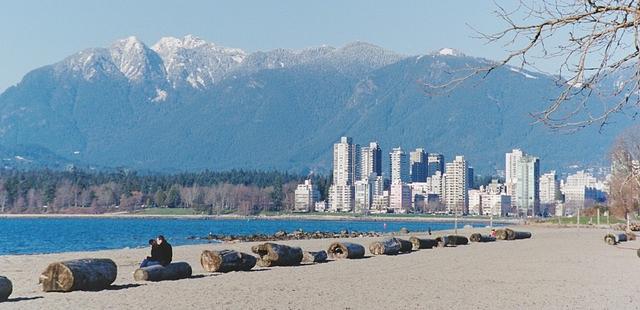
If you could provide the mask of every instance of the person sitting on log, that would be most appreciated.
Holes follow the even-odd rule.
[[[144,259],[140,266],[142,268],[150,266],[159,265],[166,266],[170,264],[172,260],[172,248],[170,244],[166,240],[164,236],[160,235],[154,240],[150,240],[151,250],[151,255]]]

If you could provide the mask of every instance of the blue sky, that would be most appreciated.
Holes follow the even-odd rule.
[[[501,45],[488,45],[474,37],[469,25],[485,32],[494,32],[505,26],[491,13],[495,8],[494,2],[482,0],[466,1],[347,1],[332,0],[314,1],[287,0],[281,1],[185,1],[145,0],[135,1],[111,0],[107,1],[73,0],[58,1],[50,0],[13,0],[0,3],[0,91],[18,82],[25,73],[38,67],[56,62],[73,53],[88,47],[107,46],[116,39],[135,35],[150,46],[163,36],[180,36],[192,34],[219,45],[241,48],[247,51],[267,50],[279,47],[297,49],[325,44],[335,46],[358,40],[372,43],[406,54],[423,54],[445,47],[456,48],[469,55],[496,59],[505,54]]]

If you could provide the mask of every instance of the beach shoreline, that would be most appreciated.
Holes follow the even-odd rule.
[[[474,244],[452,248],[427,249],[396,256],[371,256],[367,249],[367,259],[330,261],[326,263],[291,267],[254,268],[251,272],[206,273],[199,264],[199,255],[204,250],[232,249],[249,253],[253,242],[187,245],[174,247],[174,261],[185,261],[192,265],[194,276],[188,279],[158,282],[134,282],[132,276],[141,259],[148,255],[146,248],[74,252],[52,254],[0,256],[0,269],[15,285],[10,302],[0,304],[3,309],[77,309],[129,308],[260,309],[378,309],[382,308],[437,309],[490,309],[494,308],[531,309],[635,308],[639,299],[632,288],[640,285],[637,268],[628,268],[640,263],[634,249],[640,246],[640,241],[627,242],[620,247],[606,245],[602,239],[609,229],[552,228],[533,226],[518,226],[514,229],[532,231],[532,239]],[[43,293],[37,283],[38,276],[48,264],[57,261],[90,257],[114,259],[118,267],[118,275],[112,289],[96,292]],[[365,246],[383,237],[295,240],[278,242],[314,251],[325,249],[334,241],[356,242]],[[488,228],[459,229],[459,234],[467,236],[475,232],[488,233]],[[447,234],[452,231],[439,231],[430,236],[424,233],[415,233],[421,238]],[[397,235],[405,239],[415,234]]]
[[[0,214],[0,219],[5,218],[111,218],[166,219],[190,219],[213,220],[226,220],[230,219],[237,220],[307,220],[330,221],[348,221],[397,222],[452,222],[457,221],[461,223],[478,223],[489,222],[490,218],[467,217],[469,216],[455,218],[451,217],[401,216],[357,216],[344,214],[344,215],[328,215],[316,214],[312,215],[296,214],[268,215],[238,215],[234,214],[218,215],[184,215],[144,214],[126,213],[87,214]],[[516,225],[523,223],[523,220],[518,218],[494,218],[492,223]]]

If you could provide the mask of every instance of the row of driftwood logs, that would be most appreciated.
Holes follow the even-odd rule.
[[[327,232],[320,231],[310,232],[306,232],[301,229],[289,233],[282,230],[271,235],[263,234],[237,235],[224,235],[210,234],[202,237],[192,236],[186,238],[192,240],[205,240],[230,242],[231,241],[256,242],[278,241],[293,240],[319,239],[342,238],[373,237],[382,237],[382,233],[372,231],[368,232],[349,231],[345,230],[338,232]],[[401,233],[408,233],[407,229],[401,229]]]
[[[306,251],[299,247],[268,242],[252,246],[251,251],[258,256],[233,250],[205,250],[201,253],[200,262],[204,270],[208,272],[219,272],[248,271],[255,267],[291,266],[326,262],[329,258],[334,259],[356,259],[365,257],[365,247],[359,244],[351,242],[332,242],[327,250],[315,251]],[[49,265],[41,275],[39,280],[44,292],[97,291],[110,287],[117,277],[117,266],[111,259],[99,258],[91,258],[56,262]],[[475,233],[468,237],[457,235],[446,235],[431,239],[412,236],[407,240],[396,237],[387,238],[381,241],[372,242],[369,246],[370,253],[374,255],[393,255],[437,247],[444,247],[466,245],[469,241],[476,242],[487,242],[496,241],[495,237]],[[175,280],[192,277],[192,268],[187,262],[175,262],[165,266],[152,266],[136,269],[133,275],[135,281],[152,281]],[[531,238],[530,232],[520,232],[509,229],[497,230],[497,239],[504,240]],[[0,276],[0,301],[6,301],[12,292],[12,283],[6,278]]]

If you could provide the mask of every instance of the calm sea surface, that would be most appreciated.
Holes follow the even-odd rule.
[[[148,240],[162,233],[172,245],[206,243],[208,240],[191,240],[189,236],[205,236],[209,233],[243,235],[260,233],[272,234],[280,230],[292,231],[298,229],[311,232],[316,231],[339,232],[343,230],[366,232],[370,231],[383,232],[399,231],[403,226],[412,231],[442,230],[454,228],[452,222],[389,221],[343,220],[280,220],[240,219],[182,219],[134,218],[0,218],[0,255],[52,253],[63,252],[145,247]],[[488,223],[458,223],[459,227],[466,224],[476,227],[486,226]]]

